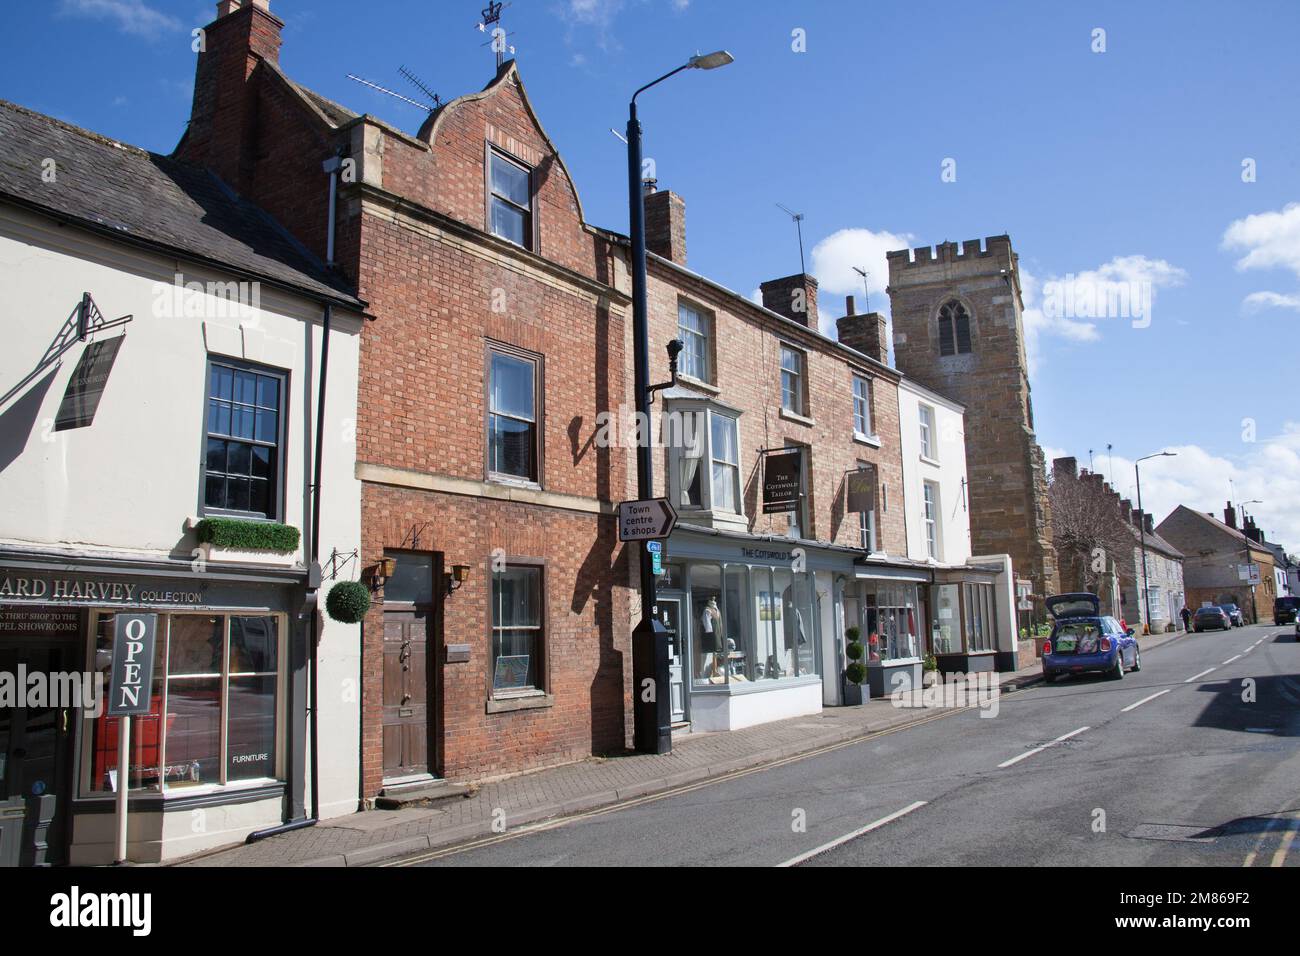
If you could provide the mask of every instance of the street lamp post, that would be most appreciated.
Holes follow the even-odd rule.
[[[641,180],[642,152],[641,127],[637,117],[636,98],[643,92],[686,69],[713,69],[731,64],[734,58],[724,50],[692,57],[686,63],[638,89],[630,100],[627,130],[629,193],[629,228],[632,247],[632,293],[634,348],[634,388],[639,429],[637,452],[637,493],[640,500],[652,499],[654,486],[650,441],[650,401],[646,249],[644,197]],[[633,675],[634,747],[637,752],[663,754],[671,751],[671,732],[668,639],[667,629],[658,619],[655,597],[656,585],[651,560],[644,547],[638,545],[641,617],[633,635]]]
[[[1151,616],[1150,612],[1147,561],[1145,538],[1145,512],[1142,505],[1139,462],[1158,457],[1166,457],[1177,456],[1174,452],[1164,451],[1151,455],[1145,456],[1135,461],[1135,472],[1138,503],[1138,508],[1143,517],[1139,522],[1141,548],[1142,580],[1142,593],[1144,612],[1143,635],[1150,634],[1150,624]]]
[[[1244,509],[1245,505],[1263,503],[1261,499],[1255,499],[1238,503],[1237,511],[1242,528],[1242,532],[1244,540],[1245,566],[1248,576],[1252,562],[1250,554],[1250,538],[1245,529],[1246,525]],[[1247,582],[1250,588],[1252,617],[1251,624],[1258,623],[1258,618],[1254,583],[1249,581],[1249,576]]]

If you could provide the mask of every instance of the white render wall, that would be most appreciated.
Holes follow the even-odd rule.
[[[173,287],[179,271],[183,282],[228,283],[238,278],[135,249],[0,203],[0,311],[5,347],[0,352],[0,395],[31,373],[87,290],[108,320],[132,313],[133,322],[93,337],[92,341],[125,334],[92,426],[55,432],[52,425],[70,377],[85,346],[78,343],[0,408],[0,541],[8,544],[192,560],[196,545],[186,520],[198,517],[204,436],[206,359],[209,352],[288,370],[283,521],[306,533],[310,520],[307,459],[314,439],[322,306],[302,297],[261,286],[259,308],[238,310],[207,296],[179,297]],[[320,556],[325,565],[333,549],[350,554],[360,543],[360,483],[355,476],[355,435],[360,314],[334,309],[325,420]],[[359,626],[334,623],[322,617],[319,676],[322,816],[336,815],[357,809],[359,757]],[[355,558],[341,576],[357,577]],[[307,561],[300,545],[298,564]]]
[[[963,481],[966,477],[964,414],[960,406],[904,378],[899,384],[900,442],[909,558],[925,561],[929,557],[925,538],[923,483],[928,480],[939,484],[938,565],[963,565],[971,555],[969,510],[965,502]],[[920,408],[923,403],[934,410],[935,424],[933,441],[937,455],[931,460],[922,459],[920,436]]]

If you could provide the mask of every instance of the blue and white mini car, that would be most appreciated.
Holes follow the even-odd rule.
[[[1048,684],[1061,674],[1104,673],[1114,679],[1122,679],[1126,669],[1141,670],[1140,651],[1132,629],[1122,629],[1116,618],[1100,615],[1100,599],[1094,593],[1078,592],[1051,597],[1044,603],[1055,621],[1051,636],[1044,641],[1042,658],[1044,679]]]

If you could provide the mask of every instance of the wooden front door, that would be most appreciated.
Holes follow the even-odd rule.
[[[433,772],[436,756],[430,745],[435,708],[433,703],[434,683],[430,678],[428,648],[432,619],[432,611],[418,608],[413,610],[387,611],[384,618],[383,741],[384,778],[391,779]]]

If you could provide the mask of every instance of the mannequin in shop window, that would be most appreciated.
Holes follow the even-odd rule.
[[[783,609],[784,645],[787,675],[794,676],[805,673],[805,668],[800,665],[800,658],[808,646],[808,635],[805,620],[806,608],[802,607],[797,599],[801,594],[802,589],[792,585],[784,590],[782,595]]]
[[[711,680],[724,674],[720,661],[724,638],[722,617],[716,596],[710,596],[700,616],[700,630],[699,649],[701,657],[700,677]]]

